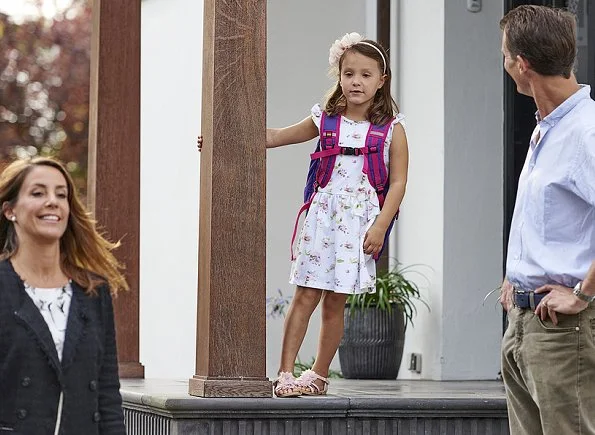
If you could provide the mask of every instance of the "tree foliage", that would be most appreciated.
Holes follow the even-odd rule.
[[[43,0],[28,0],[40,10],[39,18],[26,20],[21,23],[15,22],[10,16],[0,13],[0,164],[5,165],[14,159],[35,155],[54,156],[66,163],[79,188],[84,192],[86,185],[89,104],[91,10],[90,3],[85,0],[74,0],[70,6],[49,20],[41,14]]]

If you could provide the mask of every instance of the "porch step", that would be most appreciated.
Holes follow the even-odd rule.
[[[478,382],[386,381],[360,381],[346,380],[334,381],[331,387],[332,396],[320,397],[253,399],[209,399],[187,396],[188,381],[123,380],[122,387],[128,435],[344,435],[394,435],[398,434],[417,435],[503,435],[508,433],[506,406],[502,384],[494,381]]]

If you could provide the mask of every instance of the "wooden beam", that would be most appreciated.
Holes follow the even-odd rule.
[[[377,41],[386,51],[390,58],[390,48],[391,12],[390,4],[392,0],[377,0]],[[377,262],[377,270],[388,270],[389,266],[389,247],[385,246],[383,251]]]
[[[91,85],[88,181],[88,203],[97,220],[112,240],[122,240],[122,245],[114,254],[126,265],[126,275],[131,291],[119,294],[114,302],[116,321],[120,376],[124,378],[144,378],[144,369],[139,360],[139,243],[140,193],[140,1],[93,0],[93,24],[91,48]]]
[[[265,290],[266,236],[265,208],[266,156],[265,142],[266,116],[266,0],[227,1],[223,0],[204,0],[202,123],[204,141],[200,165],[199,269],[196,373],[189,383],[189,394],[205,397],[272,397],[271,383],[266,376]]]
[[[377,41],[388,53],[390,58],[390,41],[391,19],[391,0],[377,0]]]

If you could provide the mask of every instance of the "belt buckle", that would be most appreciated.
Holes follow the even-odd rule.
[[[522,306],[516,303],[516,299],[517,298],[513,297],[513,306],[523,309],[528,309],[535,310],[537,305],[538,305],[539,301],[536,301],[536,294],[534,290],[518,289],[514,288],[514,295],[524,296],[526,295],[528,299],[526,302],[529,306]],[[540,300],[546,294],[548,293],[544,293],[540,295]]]
[[[513,292],[512,303],[514,307],[520,308],[520,307],[517,302],[517,296],[525,293],[525,291],[524,290],[520,290],[516,288],[513,288]]]
[[[513,305],[518,308],[525,309],[529,308],[530,307],[535,306],[534,301],[534,292],[530,290],[521,289],[515,288],[513,288],[514,297],[513,298]],[[529,300],[529,307],[524,306],[518,303],[517,304],[517,300],[516,296],[528,296]]]

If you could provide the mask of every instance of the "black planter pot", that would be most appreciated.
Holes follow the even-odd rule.
[[[390,313],[379,309],[375,307],[362,310],[355,310],[352,315],[347,304],[344,313],[345,324],[344,333],[339,349],[339,359],[343,376],[348,379],[393,379],[397,377],[401,362],[403,351],[405,332],[405,321],[403,312],[393,305]]]

